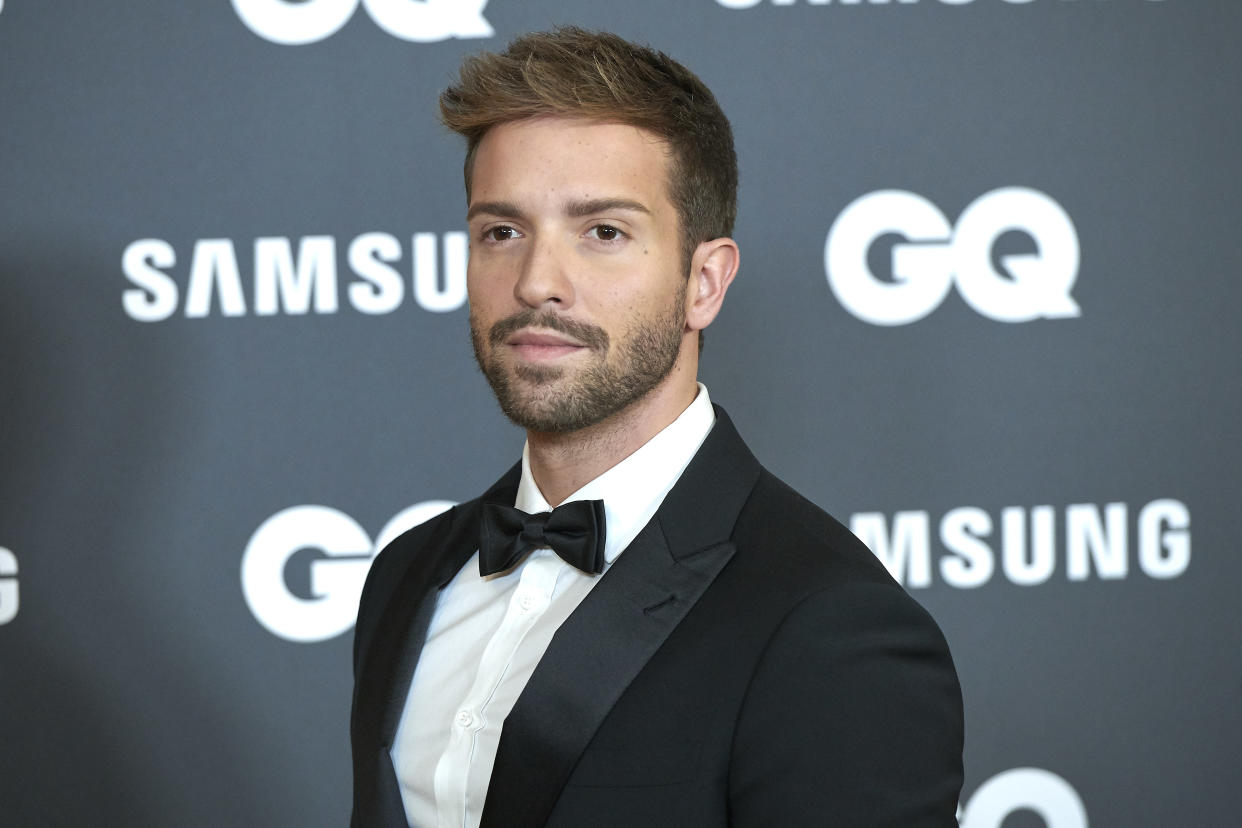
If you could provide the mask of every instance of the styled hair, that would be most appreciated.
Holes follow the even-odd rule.
[[[468,199],[474,159],[479,143],[491,128],[505,123],[540,116],[556,116],[625,124],[648,130],[668,142],[671,152],[668,183],[670,198],[680,217],[683,253],[687,264],[699,242],[731,235],[736,214],[737,164],[730,125],[711,91],[694,74],[664,53],[629,42],[613,34],[568,27],[519,36],[502,53],[485,52],[465,58],[458,81],[439,96],[442,123],[466,139],[465,182]]]

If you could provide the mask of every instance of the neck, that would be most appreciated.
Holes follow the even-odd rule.
[[[527,432],[528,458],[534,481],[549,504],[555,507],[567,497],[626,458],[675,420],[695,400],[697,385],[693,369],[688,371],[679,363],[667,377],[649,393],[626,408],[591,426],[569,433]]]

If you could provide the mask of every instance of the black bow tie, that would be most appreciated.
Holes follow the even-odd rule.
[[[480,573],[485,576],[511,569],[532,549],[550,547],[565,561],[586,573],[597,574],[604,570],[605,528],[605,511],[603,500],[566,502],[549,512],[530,514],[515,508],[495,503],[484,503],[479,549]]]

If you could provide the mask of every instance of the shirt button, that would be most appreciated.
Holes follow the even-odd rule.
[[[519,607],[524,612],[530,611],[534,607],[535,602],[532,596],[528,595],[523,595],[519,600]]]
[[[462,728],[468,728],[473,724],[474,718],[471,712],[467,710],[462,710],[457,713],[455,723]]]

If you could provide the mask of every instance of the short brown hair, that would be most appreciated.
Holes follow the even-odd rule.
[[[527,34],[514,39],[503,53],[484,52],[464,59],[458,82],[440,94],[440,111],[443,124],[467,139],[465,178],[467,198],[476,149],[488,130],[503,123],[549,115],[625,124],[649,130],[667,141],[671,149],[669,193],[680,218],[686,264],[700,242],[731,235],[736,213],[737,165],[730,125],[712,93],[694,74],[664,53],[629,42],[611,33],[589,31],[575,27],[559,27],[551,31]]]

